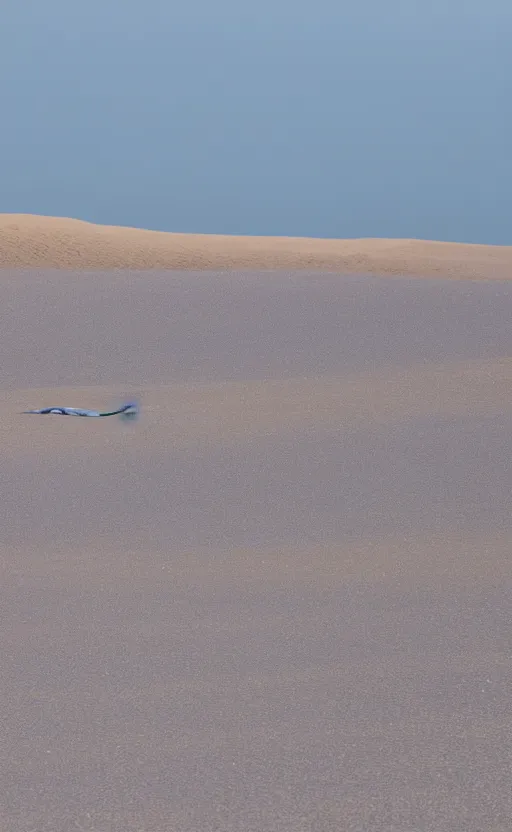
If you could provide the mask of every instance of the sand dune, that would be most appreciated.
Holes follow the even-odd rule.
[[[70,269],[225,269],[300,269],[358,273],[430,275],[487,279],[495,277],[506,278],[512,276],[512,246],[494,246],[397,239],[328,239],[232,236],[170,233],[120,227],[98,225],[74,219],[14,214],[0,214],[0,268],[27,267]]]
[[[0,830],[50,832],[363,832],[509,830],[512,813],[509,751],[512,741],[510,628],[511,584],[512,282],[444,279],[504,274],[510,250],[395,241],[275,241],[191,237],[94,226],[74,221],[10,216],[1,222],[0,319],[0,657]],[[142,419],[129,427],[118,421],[20,415],[26,408],[54,404],[107,408],[126,394],[141,397]],[[237,269],[253,264],[357,270],[431,270],[429,279]],[[163,270],[169,266],[193,266],[196,271]]]

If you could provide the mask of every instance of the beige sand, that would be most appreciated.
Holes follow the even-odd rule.
[[[194,259],[198,240],[76,223],[12,218],[7,263],[18,264],[60,265],[60,270],[0,270],[0,784],[0,832],[367,832],[481,832],[509,832],[512,813],[509,752],[512,745],[510,618],[511,602],[512,283],[326,275],[300,272],[108,272],[112,264],[203,266],[217,249],[216,267],[237,262],[229,248],[253,243],[203,238],[202,258]],[[104,408],[127,393],[140,395],[143,409],[140,423],[19,415],[24,408],[58,404]],[[409,247],[467,253],[442,266],[442,274],[480,273],[500,250],[411,243]],[[386,246],[404,251],[408,244],[296,242],[298,247]],[[79,264],[102,268],[100,273],[64,269]],[[295,243],[276,243],[297,258]],[[190,249],[172,248],[178,238]]]
[[[301,269],[361,273],[428,275],[480,278],[508,278],[512,276],[512,246],[490,246],[415,240],[379,239],[330,240],[301,238],[230,236],[171,233],[98,225],[73,219],[26,215],[0,214],[0,267],[34,267],[102,269],[123,268],[132,269]]]

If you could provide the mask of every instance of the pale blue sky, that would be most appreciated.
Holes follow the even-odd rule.
[[[99,222],[178,231],[347,237],[368,236],[413,237],[512,244],[512,0],[310,0],[265,0],[256,4],[241,0],[191,0],[178,5],[170,0],[3,0],[0,16],[1,174],[0,211],[72,216]]]

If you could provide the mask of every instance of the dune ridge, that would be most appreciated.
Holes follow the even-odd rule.
[[[500,246],[405,239],[331,239],[194,234],[153,231],[135,228],[101,225],[76,219],[24,214],[5,214],[0,214],[0,268],[103,269],[128,269],[143,270],[166,269],[194,270],[267,269],[302,269],[366,274],[457,277],[479,279],[505,279],[512,276],[512,246]]]

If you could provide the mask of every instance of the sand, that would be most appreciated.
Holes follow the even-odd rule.
[[[214,269],[300,269],[369,274],[435,276],[477,278],[509,278],[512,274],[512,246],[491,246],[416,240],[386,239],[365,239],[331,240],[303,238],[234,236],[171,233],[98,225],[74,219],[26,215],[0,214],[0,268],[27,267],[70,269]]]
[[[13,217],[2,220],[0,288],[0,530],[0,783],[0,832],[367,832],[506,832],[512,816],[510,778],[512,658],[510,648],[511,571],[512,283],[489,264],[507,261],[507,250],[392,242],[248,242],[162,235],[57,220]],[[106,408],[127,394],[141,397],[140,423],[19,415],[27,407],[58,404]],[[399,270],[431,251],[452,251],[441,276],[408,277]],[[343,272],[343,247],[353,245],[366,264],[388,263],[398,277]],[[330,275],[320,258],[303,268],[315,247],[330,252]],[[162,265],[180,261],[194,270],[164,271]],[[251,271],[243,248],[262,257]]]

